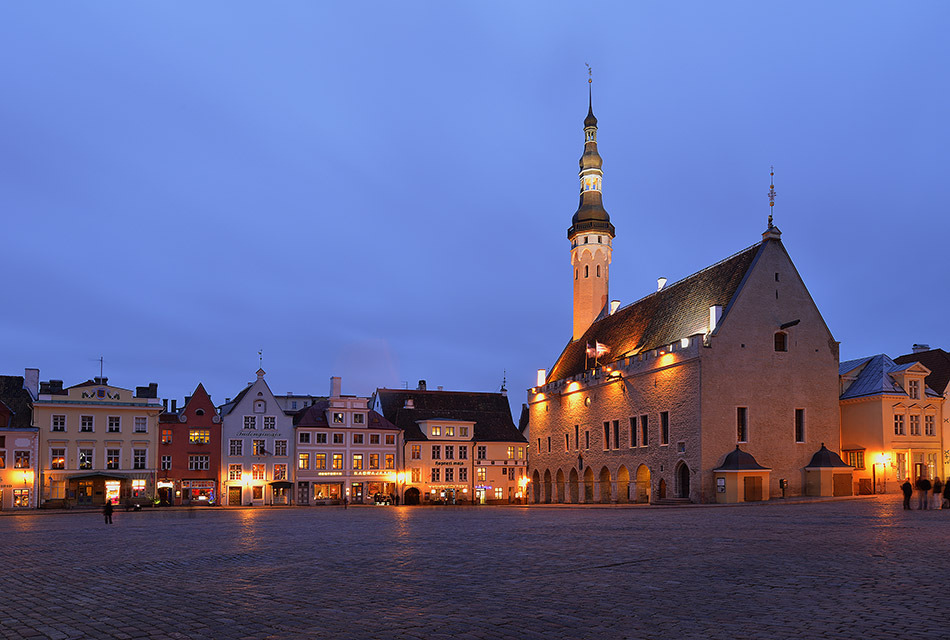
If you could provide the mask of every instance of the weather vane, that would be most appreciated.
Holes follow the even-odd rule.
[[[260,368],[262,368],[262,349],[258,350]]]
[[[587,63],[585,61],[585,65],[587,68],[589,77],[589,81],[588,79],[589,84],[592,83],[592,70],[591,66]]]
[[[773,227],[773,220],[772,207],[774,207],[776,194],[774,187],[774,165],[770,167],[770,190],[768,193],[770,204],[770,211],[768,219],[768,227],[771,228]]]

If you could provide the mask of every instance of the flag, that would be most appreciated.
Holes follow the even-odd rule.
[[[586,355],[589,357],[595,357],[598,355],[596,346],[592,348],[588,341],[586,345]],[[595,345],[597,344],[599,343],[595,343]]]
[[[609,352],[609,350],[606,346],[599,342],[595,342],[594,352],[597,357],[601,356]]]

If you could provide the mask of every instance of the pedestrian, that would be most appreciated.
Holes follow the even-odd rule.
[[[105,524],[113,524],[112,517],[114,508],[111,500],[107,499],[103,507],[103,512]]]
[[[909,479],[905,479],[905,481],[900,487],[903,494],[903,510],[911,510],[910,502],[913,491],[913,487],[910,482]]]
[[[345,496],[344,495],[343,500],[344,509],[347,509],[349,501],[347,496]]]
[[[950,508],[950,482],[944,482],[943,499],[943,508]]]
[[[929,508],[929,494],[932,487],[931,482],[926,477],[922,476],[917,479],[916,486],[918,493],[918,510],[924,510]]]
[[[940,480],[939,477],[935,477],[933,481],[932,487],[933,493],[933,509],[940,509],[942,505],[943,496],[942,495],[943,488],[943,484]]]

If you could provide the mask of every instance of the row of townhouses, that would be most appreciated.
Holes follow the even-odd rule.
[[[27,369],[24,376],[1,376],[0,426],[0,508],[92,506],[110,502],[120,505],[304,505],[401,501],[407,504],[509,503],[523,499],[527,474],[527,440],[514,424],[506,393],[427,391],[424,380],[413,390],[378,389],[371,398],[342,394],[341,378],[331,378],[329,396],[272,394],[263,371],[236,396],[217,407],[201,383],[182,404],[159,400],[155,382],[134,391],[112,385],[103,376],[65,388],[60,380],[39,383],[39,370]]]

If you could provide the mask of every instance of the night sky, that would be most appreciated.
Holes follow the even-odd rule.
[[[260,349],[273,392],[327,394],[331,375],[343,376],[343,393],[370,395],[377,386],[414,386],[420,378],[452,390],[498,391],[505,376],[516,414],[539,367],[549,368],[571,336],[571,269],[566,231],[578,203],[578,169],[588,97],[586,62],[593,67],[593,99],[604,166],[604,204],[616,227],[610,295],[626,305],[654,291],[659,275],[673,282],[759,241],[768,217],[769,166],[775,164],[776,216],[786,247],[841,348],[841,360],[883,352],[896,357],[917,341],[948,349],[947,202],[949,6],[946,2],[648,3],[284,3],[5,3],[0,9],[0,205],[3,223],[4,302],[0,322],[0,374],[21,375],[25,366],[71,386],[98,374],[101,356],[111,384],[128,388],[158,381],[160,396],[182,398],[201,381],[219,404],[253,380]]]

